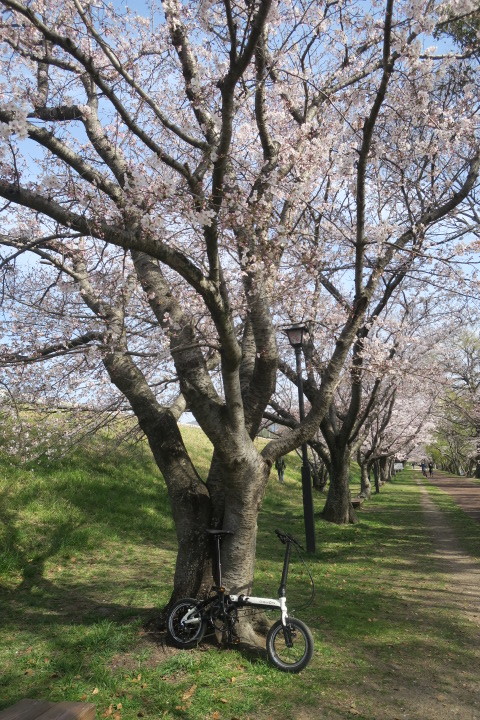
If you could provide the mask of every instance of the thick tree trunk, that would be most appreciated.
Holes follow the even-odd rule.
[[[338,450],[333,452],[330,447],[331,457],[331,472],[330,483],[325,506],[323,510],[322,515],[325,520],[339,524],[356,523],[357,519],[350,501],[350,489],[349,485],[350,463],[350,452]]]
[[[389,458],[384,456],[379,459],[379,467],[380,483],[381,485],[387,482],[389,478],[388,472],[389,468]]]
[[[258,513],[263,499],[270,468],[258,452],[250,438],[246,435],[242,443],[236,437],[235,446],[229,453],[227,445],[221,453],[215,452],[208,483],[211,488],[212,496],[217,498],[214,511],[217,521],[224,529],[231,530],[234,534],[223,539],[221,549],[222,579],[224,587],[231,593],[250,595],[252,590],[255,562]],[[258,645],[259,640],[257,632],[266,630],[264,618],[243,612],[239,620],[237,630],[240,641]],[[223,493],[216,493],[214,489],[220,484],[216,481],[221,477]],[[218,522],[221,509],[223,510],[223,522]]]
[[[226,539],[223,558],[224,584],[231,592],[247,594],[251,593],[254,571],[257,528],[257,517],[264,494],[268,471],[260,459],[253,459],[253,461],[245,462],[244,466],[236,472],[234,476],[228,478],[226,484],[226,494],[224,520],[223,524],[224,528],[232,530],[234,535]]]
[[[247,435],[242,444],[236,439],[234,448],[229,451],[227,443],[222,452],[214,451],[207,487],[191,474],[191,468],[174,463],[167,467],[163,455],[167,439],[164,431],[162,435],[163,448],[158,449],[156,440],[150,441],[150,446],[164,475],[171,500],[179,547],[176,564],[174,588],[171,600],[184,596],[200,596],[209,591],[213,583],[211,560],[213,546],[205,531],[207,527],[215,526],[234,531],[233,535],[224,537],[221,546],[222,582],[229,592],[240,594],[251,594],[254,574],[258,514],[264,494],[270,468],[259,454]],[[237,628],[240,639],[244,642],[259,644],[257,632],[265,630],[264,618],[255,616],[253,620],[246,612],[241,618]],[[172,427],[172,443],[179,442]],[[182,449],[177,447],[177,459]],[[148,438],[148,428],[144,428]],[[239,445],[244,447],[239,453]]]
[[[169,496],[178,544],[178,551],[175,569],[173,589],[169,604],[181,597],[195,596],[208,590],[212,585],[211,562],[211,549],[208,542],[206,530],[210,525],[212,508],[207,488],[198,476],[189,459],[175,421],[172,418],[172,426],[167,429],[163,423],[161,432],[152,433],[148,427],[143,427],[153,454],[165,480]]]
[[[170,602],[184,596],[199,596],[212,587],[211,556],[212,548],[205,529],[212,526],[232,530],[234,534],[224,539],[222,550],[223,583],[230,592],[250,594],[253,582],[258,513],[262,501],[271,465],[260,455],[247,431],[230,428],[226,417],[224,424],[218,428],[218,437],[207,485],[198,475],[185,447],[174,414],[168,409],[160,406],[141,373],[119,341],[118,348],[105,356],[104,362],[112,380],[128,399],[147,438],[157,464],[164,477],[169,495],[178,541],[178,550],[173,591]],[[241,637],[251,642],[256,636],[251,621],[242,619],[240,626]]]
[[[369,475],[369,465],[367,461],[363,461],[365,462],[360,463],[361,476],[361,480],[360,495],[368,499],[371,497],[371,483]]]
[[[258,514],[264,494],[270,468],[256,450],[252,441],[246,435],[243,444],[236,438],[234,448],[228,449],[228,436],[222,452],[214,451],[207,486],[199,479],[186,454],[176,424],[172,418],[171,435],[163,423],[161,435],[152,433],[147,423],[141,423],[151,448],[167,484],[177,534],[178,546],[173,592],[170,602],[182,596],[202,596],[209,591],[213,583],[211,560],[213,545],[205,531],[208,527],[220,527],[233,531],[233,535],[224,537],[221,546],[222,582],[229,592],[251,594],[254,574]],[[259,638],[257,632],[266,630],[264,618],[243,613],[237,627],[239,639],[250,644],[264,643]],[[165,452],[168,448],[167,458],[175,458],[172,462],[166,463]]]
[[[208,489],[197,473],[189,457],[175,418],[170,410],[159,405],[141,373],[124,351],[120,349],[105,356],[104,363],[112,381],[127,397],[141,427],[146,436],[155,460],[164,478],[167,487],[177,534],[178,550],[171,603],[180,597],[198,594],[203,586],[211,586],[210,551],[205,530],[209,527],[212,510]]]

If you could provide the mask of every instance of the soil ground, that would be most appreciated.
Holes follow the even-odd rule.
[[[476,521],[480,522],[480,485],[467,478],[443,476],[435,472],[433,476],[428,480],[436,485],[450,495],[454,500],[469,516],[473,517]]]
[[[411,668],[400,658],[394,669],[393,691],[390,702],[384,709],[383,720],[434,720],[480,720],[480,681],[479,677],[480,659],[480,562],[463,551],[443,512],[433,502],[420,474],[416,480],[421,486],[423,510],[426,524],[430,531],[435,545],[433,561],[436,569],[443,574],[445,582],[443,588],[432,593],[428,587],[416,588],[416,596],[410,596],[411,603],[419,602],[438,607],[465,621],[471,629],[472,625],[479,631],[473,633],[476,645],[472,645],[472,632],[465,633],[465,643],[477,658],[476,667],[460,670],[455,667],[455,657],[448,651],[448,637],[445,643],[445,656],[432,663],[426,656],[424,664],[425,673],[418,673],[423,664],[419,658],[411,659],[415,674],[412,678]],[[480,486],[467,479],[442,476],[437,473],[430,481],[449,494],[465,512],[480,522]],[[412,621],[415,621],[415,604],[405,610],[412,613]],[[381,718],[372,711],[372,718]],[[406,590],[405,599],[410,594]]]

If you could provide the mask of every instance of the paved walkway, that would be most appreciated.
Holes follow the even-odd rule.
[[[434,471],[433,477],[427,479],[449,494],[458,505],[470,516],[480,523],[480,483],[476,483],[472,480],[465,478],[455,476],[451,477]]]

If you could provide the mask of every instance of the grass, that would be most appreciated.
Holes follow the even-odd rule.
[[[99,438],[61,460],[19,468],[2,461],[0,468],[0,605],[4,608],[0,633],[0,709],[24,697],[95,702],[99,718],[112,716],[113,720],[162,718],[192,720],[309,718],[320,706],[323,718],[372,718],[391,702],[391,680],[399,665],[414,678],[427,671],[433,679],[447,652],[452,656],[451,671],[461,673],[465,682],[474,672],[475,633],[459,617],[426,601],[430,594],[443,586],[445,579],[433,569],[431,539],[421,520],[419,489],[407,469],[360,510],[360,522],[353,526],[332,526],[317,518],[317,555],[308,560],[316,585],[316,600],[305,608],[310,593],[309,576],[303,564],[294,562],[289,579],[289,607],[312,628],[316,643],[315,657],[305,672],[295,677],[279,672],[269,665],[264,656],[233,649],[222,650],[206,645],[194,651],[174,651],[144,629],[144,623],[168,600],[175,559],[175,535],[164,485],[143,444],[118,447],[113,438]],[[281,572],[282,548],[272,532],[278,525],[303,538],[299,461],[293,454],[287,458],[286,483],[280,486],[273,472],[259,521],[255,594],[275,594]],[[184,434],[204,477],[207,471],[210,449],[199,431],[187,427]],[[469,552],[480,558],[480,540],[463,523],[458,530]],[[316,496],[316,511],[320,512],[324,501]]]

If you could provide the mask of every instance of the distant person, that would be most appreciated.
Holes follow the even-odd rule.
[[[433,473],[433,462],[429,462],[428,465],[429,472],[429,476],[432,477]]]
[[[427,466],[425,460],[422,460],[421,464],[421,468],[422,474],[423,476],[427,477]]]
[[[416,464],[413,460],[411,464],[412,465],[412,469],[414,469]]]
[[[284,475],[286,464],[285,460],[283,457],[279,457],[275,462],[275,467],[277,471],[278,475],[278,479],[280,483],[284,483]]]

